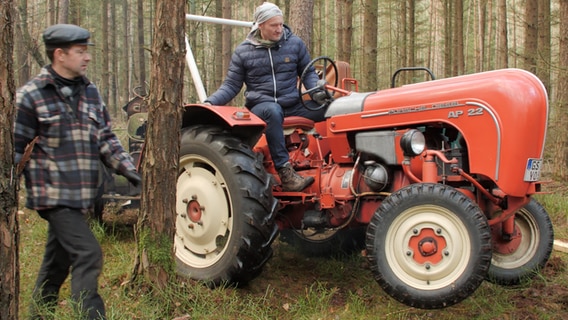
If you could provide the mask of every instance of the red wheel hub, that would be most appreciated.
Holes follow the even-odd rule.
[[[441,230],[435,231],[430,228],[426,228],[419,231],[415,231],[416,236],[412,236],[408,244],[409,248],[414,252],[413,259],[420,264],[428,263],[435,264],[440,262],[445,254],[447,254],[446,246],[447,244],[445,238],[441,235]],[[413,254],[410,250],[409,254]]]
[[[202,213],[202,209],[198,201],[194,200],[193,200],[188,203],[187,210],[187,214],[189,218],[191,221],[196,223],[201,221]]]
[[[493,244],[493,251],[497,253],[504,254],[511,254],[517,250],[522,240],[522,234],[519,229],[519,228],[515,226],[513,233],[508,239],[503,237],[502,232],[502,224],[498,224],[491,226]]]

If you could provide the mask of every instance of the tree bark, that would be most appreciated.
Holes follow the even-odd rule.
[[[476,48],[475,71],[480,72],[484,70],[483,64],[485,59],[487,59],[486,55],[485,46],[486,31],[487,17],[487,0],[479,0],[478,5],[478,24],[476,39]]]
[[[13,151],[14,145],[12,131],[14,114],[15,92],[13,62],[14,32],[13,27],[14,5],[13,0],[1,0],[0,5],[0,52],[0,106],[1,110],[0,123],[0,163],[2,163],[0,181],[0,320],[18,319],[19,281],[19,227],[17,215],[17,186],[19,182],[13,160],[14,155]]]
[[[118,80],[117,81],[118,73],[118,64],[119,50],[117,44],[117,32],[116,14],[117,16],[116,7],[116,1],[110,1],[110,11],[109,9],[110,26],[111,30],[116,31],[110,33],[110,49],[108,53],[110,60],[110,69],[111,71],[109,81],[109,99],[107,102],[110,106],[110,110],[115,118],[118,114],[118,100],[117,96]]]
[[[408,65],[412,67],[416,66],[416,17],[415,19],[416,13],[416,0],[408,0],[408,34],[409,32],[408,39],[409,43],[408,44],[409,50],[408,61]]]
[[[363,77],[361,85],[363,91],[367,91],[376,90],[377,84],[377,31],[378,23],[377,19],[378,15],[378,4],[376,0],[364,0],[364,13],[363,26],[365,31],[363,34],[363,54],[364,52],[363,61]]]
[[[559,70],[557,80],[557,88],[555,92],[555,102],[554,106],[556,115],[555,120],[551,126],[554,129],[552,135],[554,143],[549,149],[553,151],[552,159],[554,160],[552,172],[563,181],[568,177],[568,134],[566,129],[568,126],[568,19],[559,19],[559,53],[558,66]],[[568,1],[560,1],[559,10],[559,17],[568,17]]]
[[[184,36],[185,32],[185,10],[180,10],[186,6],[184,0],[157,0],[155,9],[154,32],[152,43],[152,56],[151,71],[153,75],[149,97],[149,108],[148,127],[143,154],[142,173],[143,181],[141,205],[136,232],[138,249],[133,278],[138,274],[142,274],[151,282],[165,288],[174,271],[173,246],[175,223],[176,184],[178,171],[183,84],[185,48]]]
[[[25,45],[24,41],[16,41],[15,46],[16,71],[16,87],[22,86],[30,77],[30,66],[29,53]],[[27,16],[25,15],[16,14],[14,14],[15,26],[21,26],[25,24],[21,19]],[[14,30],[16,39],[24,39],[24,35],[22,31],[22,27],[15,27]],[[19,10],[26,12],[27,10],[27,0],[19,0]]]
[[[126,93],[130,92],[131,78],[131,72],[130,37],[130,31],[129,27],[130,23],[130,12],[128,4],[128,0],[122,0],[122,26],[124,34],[122,36],[122,42],[120,46],[121,50],[122,62],[121,69],[123,72],[119,73],[122,79],[121,86],[121,96],[124,94],[128,101],[130,96]],[[122,101],[123,105],[127,101]]]
[[[465,68],[464,45],[464,37],[463,4],[463,0],[455,0],[454,17],[454,47],[453,54],[454,56],[453,75],[460,75],[464,74]]]
[[[214,56],[221,56],[220,62],[224,61],[223,60],[223,53],[224,55],[223,46],[223,25],[218,24],[214,26],[215,41],[213,45],[215,49],[213,53]],[[214,81],[215,87],[219,87],[223,80],[226,68],[224,68],[222,63],[221,64],[214,64],[210,67],[214,69],[215,75],[213,79]],[[215,10],[214,17],[222,17],[223,13],[223,0],[215,0]],[[215,61],[219,61],[219,59],[215,59]]]
[[[58,23],[62,23],[66,24],[69,23],[69,0],[59,0],[58,22]]]
[[[524,68],[532,73],[536,74],[536,63],[538,39],[538,33],[537,29],[538,23],[538,0],[526,0],[525,9],[525,19],[526,23],[525,28],[525,37],[524,60]]]
[[[292,0],[290,6],[290,19],[289,23],[294,33],[303,40],[309,52],[311,53],[311,44],[313,25],[313,18],[314,0]]]
[[[498,35],[498,57],[496,67],[499,68],[507,68],[509,64],[508,61],[508,48],[507,11],[507,0],[499,0],[498,7],[498,17],[497,21]]]
[[[109,0],[101,0],[101,10],[102,20],[101,24],[102,32],[102,74],[101,83],[99,88],[102,98],[105,103],[109,103],[109,80],[110,76],[109,47],[109,23],[108,14]],[[113,108],[108,108],[111,110]]]
[[[138,36],[138,50],[139,84],[142,89],[141,95],[145,95],[146,91],[146,84],[145,55],[144,48],[145,44],[144,35],[144,8],[143,6],[144,0],[137,0],[138,7],[137,8],[138,18],[137,23],[138,21],[138,28],[137,32]]]
[[[31,36],[29,30],[29,26],[27,20],[27,11],[28,9],[27,4],[27,0],[20,0],[18,11],[20,15],[21,22],[20,29],[21,34],[24,45],[37,63],[41,67],[45,65],[46,63],[42,53],[40,50],[40,44],[36,42]]]
[[[453,55],[452,49],[453,39],[453,21],[452,17],[453,7],[453,0],[443,0],[444,32],[444,77],[449,77],[452,75]]]
[[[222,47],[222,70],[227,70],[229,65],[233,49],[232,34],[232,27],[224,25],[222,27],[222,41],[221,39]],[[232,1],[222,1],[222,17],[226,19],[232,19]]]
[[[543,83],[549,93],[551,87],[550,82],[551,50],[551,5],[550,0],[538,0],[538,24],[537,28],[538,34],[537,46],[538,50],[537,55],[537,75]]]

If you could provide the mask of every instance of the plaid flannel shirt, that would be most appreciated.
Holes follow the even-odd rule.
[[[25,178],[27,195],[26,207],[36,210],[48,209],[61,206],[79,209],[88,209],[92,207],[98,190],[100,161],[117,172],[134,169],[131,157],[124,149],[116,135],[111,130],[110,117],[95,85],[84,78],[85,87],[80,98],[77,113],[67,104],[48,69],[44,66],[39,75],[18,90],[16,98],[17,110],[14,130],[16,163],[20,162],[27,144],[35,137],[39,136],[23,173]]]

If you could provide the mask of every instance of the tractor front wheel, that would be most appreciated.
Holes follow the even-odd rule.
[[[484,280],[491,262],[491,234],[487,221],[480,208],[466,196],[454,188],[444,185],[424,183],[410,185],[395,192],[385,199],[372,218],[368,227],[366,239],[368,259],[375,278],[384,291],[399,301],[410,306],[427,309],[443,308],[458,303],[472,294]]]
[[[259,275],[264,265],[272,255],[271,245],[279,232],[274,220],[275,216],[276,201],[272,195],[270,178],[264,169],[260,160],[255,153],[238,139],[220,128],[204,126],[196,126],[182,129],[179,170],[177,183],[175,251],[178,273],[203,282],[212,287],[222,284],[243,285]]]

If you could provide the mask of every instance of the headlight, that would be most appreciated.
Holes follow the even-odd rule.
[[[403,135],[400,141],[400,144],[405,156],[416,156],[420,154],[424,151],[425,147],[425,139],[424,135],[421,131],[414,129],[410,129]]]

